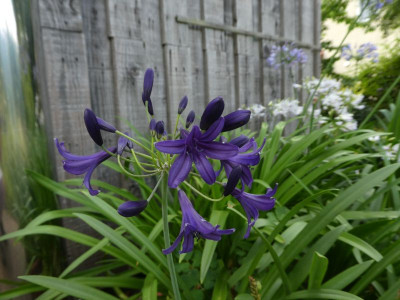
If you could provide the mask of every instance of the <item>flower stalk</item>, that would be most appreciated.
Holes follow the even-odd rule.
[[[168,192],[167,177],[162,174],[161,177],[161,183],[162,181],[161,187],[162,209],[163,228],[164,242],[165,248],[169,248],[170,246],[169,226],[168,221]],[[167,254],[167,263],[170,275],[172,287],[173,289],[174,299],[179,300],[181,299],[178,283],[177,277],[173,260],[172,252],[171,254]]]

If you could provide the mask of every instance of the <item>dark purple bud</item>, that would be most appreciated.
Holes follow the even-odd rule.
[[[220,118],[223,112],[224,108],[224,102],[222,97],[217,97],[210,102],[205,109],[201,117],[200,124],[200,128],[203,130],[207,130],[214,122]]]
[[[97,145],[101,146],[103,145],[103,141],[100,130],[100,126],[99,126],[97,118],[93,111],[87,108],[84,112],[84,121],[88,132],[90,136]]]
[[[102,119],[98,117],[97,116],[97,121],[100,128],[101,129],[105,131],[106,131],[110,132],[115,133],[116,129],[114,126],[108,123]]]
[[[248,137],[244,135],[241,135],[231,140],[229,143],[235,145],[239,147],[239,148],[246,144],[249,140],[249,138]]]
[[[186,121],[186,129],[188,129],[194,121],[195,117],[195,113],[192,109],[188,115]]]
[[[224,192],[224,196],[227,196],[231,194],[235,188],[239,181],[241,177],[242,172],[242,168],[239,164],[238,166],[234,167],[231,172],[228,179],[226,186],[225,184]]]
[[[225,121],[224,126],[222,131],[224,132],[226,131],[230,131],[238,128],[248,123],[249,119],[250,119],[251,111],[249,110],[238,110],[229,114],[224,117]]]
[[[152,118],[149,124],[149,128],[152,135],[154,136],[156,127],[156,119]]]
[[[188,103],[188,99],[187,96],[184,96],[181,100],[179,104],[178,111],[179,116],[181,113],[182,115],[182,113],[185,109]]]
[[[147,109],[150,115],[153,116],[154,114],[152,103],[151,99],[149,97],[149,100],[147,102]]]
[[[165,126],[163,121],[158,121],[156,124],[155,130],[157,135],[157,138],[160,139],[164,134],[165,130]]]
[[[139,215],[147,206],[148,204],[148,202],[144,200],[142,201],[128,201],[122,204],[118,207],[118,213],[122,216],[127,217],[131,217]]]
[[[143,88],[142,99],[144,104],[146,103],[144,102],[150,100],[150,97],[152,90],[154,78],[154,71],[150,68],[148,68],[145,73],[144,78]]]
[[[133,145],[132,141],[128,139],[125,137],[121,136],[120,138],[119,136],[117,148],[117,153],[118,155],[122,155],[123,152],[126,146],[127,147],[130,149],[133,149]],[[130,136],[129,135],[126,131],[125,134],[126,135]]]

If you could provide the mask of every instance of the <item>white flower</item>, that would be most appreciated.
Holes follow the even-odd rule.
[[[341,97],[336,93],[328,93],[322,100],[322,105],[324,109],[327,109],[332,108],[338,112],[342,110],[343,108],[343,102],[342,97]]]
[[[302,85],[300,84],[294,83],[293,86],[294,89],[301,89],[302,87]]]
[[[390,145],[385,145],[381,148],[386,151],[384,154],[389,160],[395,160],[397,155],[397,153],[399,149],[399,144],[394,144],[396,145],[388,144]]]
[[[281,115],[286,118],[288,118],[296,116],[302,113],[303,108],[299,105],[299,101],[296,99],[284,99],[280,101],[272,104],[272,114],[275,116]]]
[[[372,136],[368,138],[368,140],[375,143],[380,141],[380,135],[375,135],[377,136]]]
[[[260,118],[265,116],[266,107],[260,104],[255,104],[247,108],[251,111],[251,118]]]

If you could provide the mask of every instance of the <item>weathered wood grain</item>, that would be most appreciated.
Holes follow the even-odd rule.
[[[270,102],[280,97],[281,93],[281,69],[275,69],[267,64],[266,60],[270,53],[272,46],[277,45],[277,43],[270,41],[263,41],[263,80],[264,88],[263,86],[264,96],[264,104],[266,105]],[[267,0],[263,0],[261,5],[262,17],[262,29],[263,33],[279,36],[280,30],[280,1],[278,0],[271,1]]]
[[[255,65],[254,60],[258,59],[254,55],[254,43],[252,37],[242,36],[236,35],[235,39],[236,71],[236,94],[239,101],[238,106],[245,106],[246,107],[255,102],[254,99],[258,99],[255,87],[255,83],[260,76],[254,68]],[[236,21],[236,27],[248,30],[253,30],[253,5],[252,0],[236,0],[234,3],[234,17]]]
[[[58,1],[50,0],[38,0],[38,5],[40,17],[40,26],[47,27],[55,29],[75,31],[82,31],[82,25],[81,0],[62,0]]]

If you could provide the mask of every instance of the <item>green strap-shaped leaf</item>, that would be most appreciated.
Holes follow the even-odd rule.
[[[157,281],[153,275],[152,274],[148,274],[145,279],[142,291],[143,300],[157,300]]]
[[[308,287],[309,290],[319,289],[320,287],[328,267],[328,259],[324,256],[318,253],[319,252],[314,252],[314,254],[309,274]]]
[[[107,300],[118,300],[118,298],[97,289],[82,284],[71,280],[62,279],[53,277],[37,275],[31,275],[29,276],[20,276],[19,278],[47,288],[56,290],[62,293],[76,297],[88,300],[100,300],[98,299]]]
[[[82,214],[75,214],[91,227],[110,240],[110,241],[136,261],[144,268],[149,272],[155,274],[153,275],[168,288],[171,288],[171,283],[169,279],[154,262],[139,249],[120,234],[115,231],[100,221],[90,216]]]
[[[347,292],[337,290],[325,289],[322,289],[318,290],[308,290],[298,291],[293,293],[284,299],[328,299],[349,300],[363,300],[363,299],[355,295],[351,294]]]
[[[351,283],[358,278],[370,267],[373,262],[373,260],[369,260],[351,267],[340,273],[326,282],[322,285],[322,288],[327,289],[332,289],[341,290],[343,289]]]
[[[200,281],[202,284],[208,272],[218,241],[206,240],[203,252],[202,254],[200,270]],[[219,225],[223,228],[225,224],[228,215],[228,211],[213,210],[211,214],[210,221],[211,224],[215,225]]]

